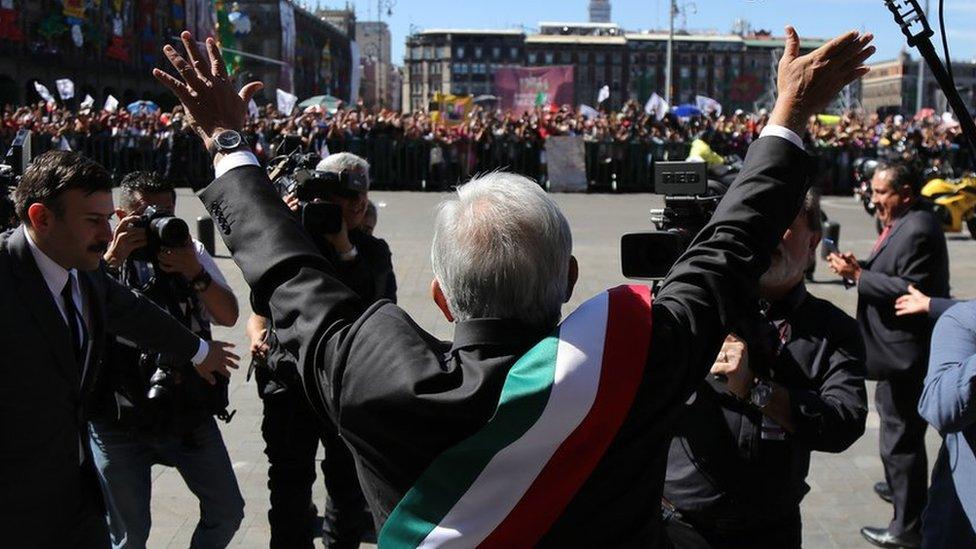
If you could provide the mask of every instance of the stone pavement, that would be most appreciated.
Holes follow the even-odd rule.
[[[879,420],[873,406],[873,387],[869,385],[870,413],[866,434],[846,452],[838,455],[814,453],[808,482],[812,490],[803,502],[804,546],[808,548],[868,547],[857,532],[862,525],[886,526],[892,510],[872,493],[871,485],[884,477],[877,449]],[[580,263],[581,279],[568,310],[602,289],[621,283],[618,238],[625,232],[649,229],[648,208],[660,206],[660,197],[649,195],[556,195],[556,199],[570,221],[574,236],[574,252]],[[399,287],[399,303],[425,328],[439,337],[450,338],[450,327],[429,299],[431,222],[436,204],[445,195],[414,193],[374,192],[371,198],[381,205],[377,235],[387,240],[392,248]],[[253,548],[268,547],[269,536],[267,520],[268,496],[266,485],[267,463],[260,434],[261,408],[254,383],[245,381],[242,368],[231,381],[231,404],[237,412],[232,422],[221,427],[246,503],[246,516],[231,546]],[[153,525],[149,547],[187,548],[199,513],[196,501],[174,469],[158,466],[153,469]],[[873,222],[851,198],[825,198],[825,211],[843,225],[840,247],[864,257],[875,241]],[[976,296],[976,279],[970,275],[976,266],[976,242],[959,235],[950,237],[954,296]],[[218,237],[218,263],[237,293],[242,314],[235,328],[214,330],[216,338],[235,342],[246,357],[247,345],[243,329],[249,311],[246,286]],[[852,315],[856,309],[856,294],[847,290],[820,264],[810,291],[835,303]],[[202,206],[187,189],[179,192],[178,213],[188,221],[204,214]],[[930,460],[934,461],[939,442],[937,434],[929,430],[928,441]],[[320,476],[313,492],[320,510],[325,498]]]

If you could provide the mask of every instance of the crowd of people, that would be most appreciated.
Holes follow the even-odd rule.
[[[693,140],[702,138],[718,155],[744,157],[748,146],[760,135],[770,116],[765,110],[683,118],[646,112],[637,101],[628,101],[619,111],[601,112],[584,107],[537,107],[530,112],[517,113],[478,106],[456,123],[443,123],[436,112],[406,113],[341,104],[333,113],[317,106],[282,114],[272,102],[250,111],[245,133],[263,164],[275,154],[275,145],[285,139],[310,151],[353,152],[372,162],[376,184],[395,188],[404,181],[434,180],[434,187],[447,187],[477,173],[506,167],[537,180],[545,179],[545,142],[549,136],[581,136],[587,146],[587,175],[593,186],[601,187],[607,178],[648,180],[647,163],[653,159],[684,159]],[[81,151],[110,168],[117,180],[133,169],[151,169],[178,183],[195,183],[209,176],[206,155],[190,130],[179,104],[169,112],[158,109],[110,112],[85,109],[77,112],[41,102],[33,106],[5,107],[0,128],[0,146],[9,143],[18,129],[28,128],[38,134],[38,150],[56,149]],[[851,159],[863,156],[911,158],[945,175],[958,175],[975,167],[962,145],[958,122],[928,110],[915,117],[867,115],[856,112],[811,117],[802,136],[808,149],[822,156],[830,180],[817,184],[829,192],[849,192],[852,188]],[[632,190],[649,190],[649,180],[631,183]]]
[[[632,105],[611,116],[541,110],[520,120],[479,111],[459,126],[445,129],[422,114],[365,113],[361,108],[278,118],[272,107],[248,117],[247,105],[261,84],[235,88],[212,38],[204,55],[188,31],[181,35],[186,54],[163,50],[180,77],[155,69],[153,73],[182,103],[172,113],[130,115],[133,133],[167,124],[201,142],[214,173],[199,195],[249,288],[246,334],[263,409],[262,434],[268,459],[271,547],[311,547],[320,533],[329,548],[357,547],[372,525],[379,546],[640,546],[684,549],[795,548],[803,546],[802,504],[812,452],[842,453],[865,433],[868,411],[865,379],[874,379],[885,478],[874,490],[894,507],[889,525],[861,528],[863,539],[879,547],[953,548],[974,546],[976,323],[971,303],[955,303],[949,296],[949,258],[945,237],[932,211],[919,201],[919,150],[957,145],[952,121],[817,116],[842,87],[866,73],[873,35],[852,31],[803,56],[797,31],[789,27],[778,79],[780,98],[772,112],[659,123]],[[157,173],[132,170],[124,175],[116,206],[111,172],[72,148],[65,134],[24,172],[13,195],[19,226],[0,235],[0,332],[0,427],[0,526],[15,546],[143,547],[151,529],[152,465],[174,466],[201,504],[192,547],[227,547],[242,523],[244,500],[216,419],[231,420],[227,382],[241,357],[211,335],[211,325],[235,325],[239,301],[211,257],[177,217],[174,184]],[[500,170],[473,178],[440,205],[433,222],[431,299],[454,330],[453,342],[441,341],[422,329],[398,303],[391,248],[372,233],[370,162],[335,147],[337,142],[385,136],[435,140],[443,138],[542,140],[549,135],[578,133],[588,140],[701,139],[723,154],[746,156],[740,171],[708,222],[657,286],[627,285],[600,292],[563,318],[580,276],[569,223],[552,197],[525,176]],[[910,144],[878,165],[870,184],[881,232],[868,258],[832,250],[829,267],[859,296],[856,318],[808,292],[803,278],[824,233],[810,140],[851,146],[850,137],[881,147]],[[276,136],[291,136],[307,149],[330,148],[308,179],[271,179],[261,163]],[[311,491],[320,443],[328,498],[320,532]],[[945,437],[929,486],[924,434],[930,423]]]

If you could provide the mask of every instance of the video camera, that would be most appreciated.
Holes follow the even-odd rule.
[[[330,196],[335,195],[343,196],[358,193],[353,189],[369,187],[362,181],[367,175],[347,172],[337,173],[319,171],[315,169],[322,157],[314,153],[302,153],[297,149],[290,154],[275,158],[269,165],[269,176],[281,196],[294,195],[299,201],[298,217],[302,225],[309,234],[314,235],[336,234],[342,230],[342,210],[340,206],[328,201]]]
[[[665,208],[651,210],[651,220],[657,230],[626,234],[621,238],[621,254],[622,270],[625,277],[658,281],[663,280],[678,259],[689,246],[693,239],[709,221],[727,188],[726,184],[717,180],[709,180],[706,162],[656,162],[654,168],[654,188],[656,193],[665,195]]]
[[[168,212],[149,206],[134,224],[134,227],[145,228],[147,237],[147,244],[141,248],[133,251],[130,257],[134,260],[154,262],[163,247],[176,248],[184,246],[190,239],[189,227],[185,221]]]

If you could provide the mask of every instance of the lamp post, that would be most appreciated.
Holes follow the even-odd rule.
[[[696,7],[694,3],[690,2],[679,5],[677,0],[670,0],[669,13],[669,35],[667,43],[666,75],[665,92],[665,100],[669,107],[672,105],[673,69],[674,43],[675,19],[680,12],[695,11]]]

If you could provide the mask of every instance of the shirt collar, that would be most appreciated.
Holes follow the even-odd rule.
[[[52,295],[60,295],[64,288],[70,274],[74,274],[74,269],[68,270],[61,266],[43,252],[36,244],[33,240],[28,229],[25,227],[24,232],[27,242],[36,264],[42,275]]]

